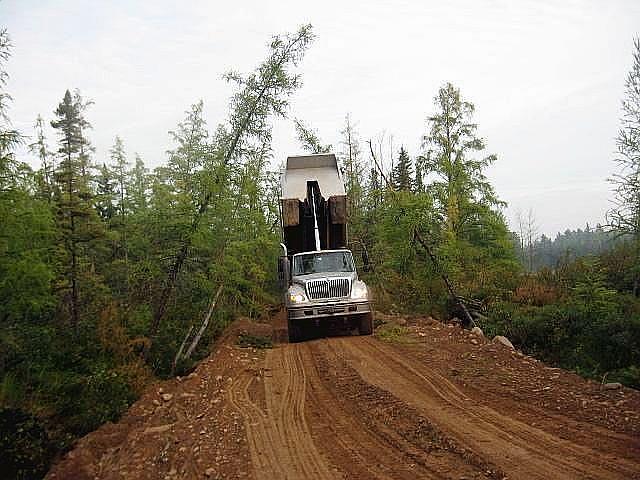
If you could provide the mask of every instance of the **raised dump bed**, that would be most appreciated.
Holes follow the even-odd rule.
[[[346,248],[347,240],[347,198],[335,155],[331,154],[296,156],[287,158],[286,165],[281,175],[281,197],[280,202],[283,239],[290,255],[302,252],[321,250]],[[317,218],[319,248],[316,244],[315,226],[313,208],[313,202],[315,202]]]

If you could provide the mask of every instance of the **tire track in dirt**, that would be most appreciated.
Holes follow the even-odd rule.
[[[252,460],[255,479],[293,479],[310,478],[322,480],[340,478],[339,474],[331,466],[315,445],[305,418],[306,375],[297,351],[293,356],[281,347],[268,352],[264,370],[272,375],[265,375],[264,382],[266,409],[261,408],[252,398],[250,390],[255,379],[254,375],[245,373],[236,380],[228,393],[228,399],[244,417],[246,433]]]
[[[309,400],[314,436],[324,451],[349,479],[394,479],[503,478],[503,474],[471,452],[460,448],[434,428],[423,416],[385,391],[367,383],[341,358],[324,348],[322,341],[294,346],[302,351],[303,362],[309,378]]]
[[[511,478],[574,478],[578,479],[593,478],[630,479],[638,477],[638,463],[566,441],[548,433],[501,414],[488,407],[477,405],[450,381],[423,365],[406,360],[389,346],[383,344],[372,338],[334,339],[325,345],[339,355],[345,355],[353,367],[366,381],[386,390],[432,419],[440,428],[449,433],[461,443],[484,455],[507,472]]]

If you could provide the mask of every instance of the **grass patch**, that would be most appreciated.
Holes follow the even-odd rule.
[[[402,326],[396,325],[389,325],[381,328],[376,331],[376,337],[383,341],[395,343],[404,343],[408,342],[409,338],[409,332],[408,328]]]
[[[266,336],[249,334],[250,333],[241,333],[238,337],[238,345],[241,347],[246,348],[269,349],[273,347],[272,339]]]

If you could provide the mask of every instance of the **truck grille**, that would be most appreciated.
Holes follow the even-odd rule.
[[[350,295],[350,280],[347,278],[329,278],[331,279],[315,280],[307,282],[306,286],[309,299],[318,299],[327,298],[346,297]]]

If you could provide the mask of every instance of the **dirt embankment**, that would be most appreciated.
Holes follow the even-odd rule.
[[[237,346],[237,334],[243,330],[282,337],[282,318],[274,318],[274,326],[237,322],[217,348],[190,376],[153,386],[117,424],[106,425],[86,437],[48,474],[48,479],[201,479],[205,478],[296,479],[450,479],[572,479],[640,479],[640,393],[630,389],[602,390],[600,386],[567,372],[547,366],[525,355],[475,336],[459,328],[427,319],[413,319],[389,335],[374,336],[321,338],[298,344],[278,344],[268,351]]]

